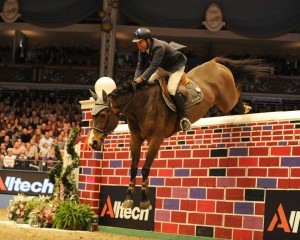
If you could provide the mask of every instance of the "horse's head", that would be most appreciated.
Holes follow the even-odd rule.
[[[112,111],[112,107],[110,106],[110,102],[106,93],[103,89],[102,93],[102,97],[100,97],[95,93],[91,90],[90,91],[95,101],[95,104],[92,109],[93,123],[92,129],[88,142],[91,147],[96,150],[101,150],[101,148],[104,143],[105,138],[117,127],[119,119],[118,115],[114,112]]]

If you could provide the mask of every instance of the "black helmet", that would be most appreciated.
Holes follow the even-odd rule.
[[[145,39],[145,40],[149,38],[152,40],[152,36],[151,31],[147,28],[139,28],[135,31],[134,38],[132,41],[133,42],[137,42],[141,40]]]

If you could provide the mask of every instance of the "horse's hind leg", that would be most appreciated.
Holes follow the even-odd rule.
[[[126,197],[123,203],[123,208],[132,208],[133,206],[133,195],[135,190],[137,171],[138,173],[138,165],[140,158],[141,146],[143,141],[139,136],[132,134],[131,137],[130,142],[130,146],[132,157],[131,172],[131,176],[129,186],[127,190]]]
[[[234,108],[230,111],[232,115],[233,114],[246,114],[251,111],[252,107],[247,104],[248,103],[243,102],[242,96],[240,95],[237,103]]]

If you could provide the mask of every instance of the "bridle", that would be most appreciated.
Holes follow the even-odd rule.
[[[134,94],[128,102],[124,108],[120,113],[112,111],[108,111],[108,117],[104,127],[102,128],[104,129],[97,128],[93,126],[90,128],[101,133],[100,138],[103,143],[105,139],[105,138],[114,131],[118,124],[115,125],[112,129],[113,130],[107,130],[111,114],[112,113],[117,117],[119,118],[120,115],[123,114],[126,109],[136,95],[136,91]],[[110,104],[109,102],[106,104],[96,104],[94,105],[98,105],[107,106],[101,110],[103,111],[105,109],[110,108]]]

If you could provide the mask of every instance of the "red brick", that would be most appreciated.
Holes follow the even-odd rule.
[[[177,150],[175,153],[175,157],[178,158],[186,158],[191,157],[191,150]]]
[[[162,230],[161,231],[162,225],[162,223],[160,222],[155,221],[154,224],[154,231],[157,232],[161,232]]]
[[[300,175],[300,168],[291,168],[291,177],[299,177]]]
[[[264,215],[265,204],[263,203],[255,203],[255,215]]]
[[[238,178],[237,181],[237,187],[255,187],[256,181],[256,179],[252,178]]]
[[[253,239],[258,240],[263,240],[263,232],[261,231],[254,231]]]
[[[271,177],[288,177],[289,171],[289,169],[285,168],[269,168],[268,171],[268,176]]]
[[[156,199],[155,204],[155,208],[158,209],[162,209],[163,207],[163,199],[157,198]]]
[[[205,218],[205,214],[204,213],[190,212],[192,213],[188,213],[188,223],[193,224],[203,225],[204,223]]]
[[[166,178],[165,186],[182,186],[182,179],[180,178]]]
[[[86,182],[86,176],[84,175],[79,175],[79,177],[78,181],[81,182]]]
[[[161,177],[168,177],[173,176],[173,170],[171,169],[161,169],[157,170],[159,171],[158,175]]]
[[[253,234],[252,235],[252,230],[246,230],[234,229],[233,232],[233,240],[253,240],[252,236]]]
[[[275,141],[279,141],[283,140],[283,136],[281,135],[279,136],[273,136],[273,140]]]
[[[175,159],[171,159],[167,161],[167,167],[170,168],[182,168],[183,166],[183,162],[180,158],[180,160]]]
[[[290,156],[291,154],[291,147],[289,146],[285,146],[283,147],[272,147],[271,150],[271,155],[280,156]]]
[[[300,156],[300,146],[293,146],[292,149],[292,156]]]
[[[224,189],[216,189],[211,188],[207,189],[207,199],[216,199],[220,200],[224,199]]]
[[[186,223],[187,215],[187,213],[185,212],[180,212],[172,211],[171,214],[171,222],[180,223]]]
[[[116,159],[116,153],[114,152],[104,152],[103,155],[104,160],[105,159],[110,159],[108,160],[112,159]]]
[[[203,158],[205,159],[201,159],[201,166],[202,168],[209,167],[217,167],[218,163],[218,160],[215,158]]]
[[[155,161],[155,159],[152,165],[152,168],[166,168],[167,164],[167,160],[163,159],[165,160],[160,159],[159,161]],[[144,161],[146,160],[141,160],[139,164],[142,165],[144,165]]]
[[[267,167],[272,166],[276,167],[274,166],[279,166],[279,157],[263,157],[259,159],[259,166],[262,167]]]
[[[188,200],[182,199],[180,203],[180,210],[183,211],[196,211],[196,209],[197,201],[195,200]]]
[[[166,233],[177,234],[179,224],[178,226],[178,224],[168,223],[162,223],[162,232]]]
[[[244,200],[244,189],[238,189],[232,188],[234,189],[227,188],[226,191],[226,200]]]
[[[239,160],[239,166],[243,166],[247,167],[252,166],[258,166],[258,157],[240,157]]]
[[[180,224],[179,227],[179,234],[183,235],[187,235],[194,236],[195,234],[195,226],[187,225]]]
[[[114,174],[114,169],[103,169],[102,171],[102,175],[109,175],[113,176]]]
[[[216,203],[216,212],[219,213],[233,213],[233,202],[229,202],[219,201]]]
[[[183,167],[186,168],[199,168],[200,164],[200,159],[185,159],[183,162]]]
[[[98,160],[88,160],[88,166],[91,167],[100,167],[100,161]]]
[[[271,135],[270,137],[261,137],[261,141],[271,141],[272,139]]]
[[[199,178],[199,184],[198,184],[199,186],[210,187],[216,187],[216,178],[201,178],[203,177]]]
[[[278,179],[278,188],[282,188],[286,189],[293,188],[299,189],[300,187],[300,179]]]
[[[241,228],[242,226],[243,217],[242,216],[230,215],[225,215],[225,227]]]
[[[219,167],[237,167],[238,158],[222,158],[220,159],[219,160]]]
[[[81,197],[87,199],[91,198],[91,192],[83,191],[81,193]]]
[[[115,169],[116,175],[121,176],[127,176],[128,174],[128,169]],[[151,170],[151,174],[153,177],[154,173],[153,175],[153,170]]]
[[[115,184],[120,185],[120,177],[109,177],[109,184]]]
[[[86,190],[93,191],[100,191],[100,185],[98,184],[86,184]]]
[[[207,149],[196,149],[198,150],[193,150],[192,153],[192,157],[196,157],[200,158],[205,157],[209,157],[209,152],[211,152]]]
[[[174,158],[175,154],[175,152],[170,150],[166,150],[168,151],[160,151],[160,152],[159,155],[160,153],[160,158]]]
[[[116,157],[118,159],[122,159],[120,160],[125,159],[129,159],[130,157],[130,153],[129,152],[125,152],[119,151],[121,152],[117,152]]]
[[[283,129],[283,125],[274,125],[273,128],[273,130]],[[275,132],[275,131],[274,130],[274,132]]]
[[[197,211],[200,212],[215,212],[215,201],[205,200],[198,200],[197,203]]]
[[[84,158],[90,159],[93,158],[93,152],[88,151],[84,151],[83,155],[83,159]]]
[[[252,176],[263,177],[267,176],[267,169],[265,168],[249,168],[248,171],[248,176]]]
[[[222,226],[223,219],[223,215],[219,214],[206,214],[206,223],[205,223],[206,225],[217,226]]]
[[[169,187],[161,187],[157,188],[157,197],[171,197],[171,188]]]
[[[227,175],[228,177],[237,176],[246,176],[246,169],[244,168],[228,168],[227,171]]]
[[[268,156],[268,154],[269,148],[267,147],[255,147],[253,148],[249,148],[249,156]]]
[[[225,228],[215,227],[215,236],[214,236],[215,238],[226,239],[232,239],[232,229]]]
[[[194,176],[207,176],[208,174],[208,170],[206,169],[191,169],[191,174],[189,175]]]
[[[182,186],[198,186],[198,178],[194,178],[188,177],[190,178],[183,178],[182,182]]]

